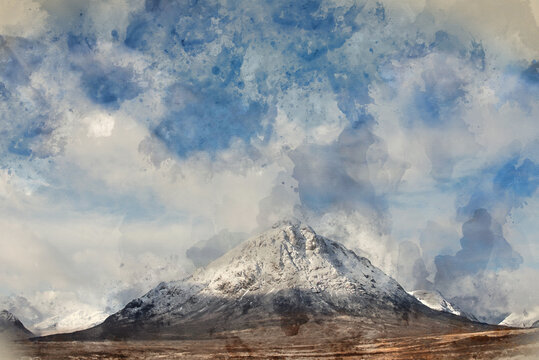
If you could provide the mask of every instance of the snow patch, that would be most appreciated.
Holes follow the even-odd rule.
[[[445,299],[441,293],[435,290],[415,290],[408,293],[413,296],[426,306],[430,308],[438,311],[442,311],[454,314],[459,316],[463,315],[461,311],[455,306]]]
[[[509,326],[514,327],[528,328],[533,327],[539,327],[539,306],[535,306],[532,310],[528,311],[524,310],[523,312],[518,313],[514,312],[507,316],[499,325]]]

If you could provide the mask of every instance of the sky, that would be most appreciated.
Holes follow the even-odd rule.
[[[539,0],[393,0],[389,1],[321,0],[278,1],[0,0],[0,305],[13,310],[30,328],[71,328],[97,322],[162,281],[182,278],[243,240],[262,231],[281,219],[294,218],[310,224],[318,233],[342,242],[398,280],[407,290],[436,289],[465,310],[488,322],[500,322],[507,314],[537,307],[539,266],[539,197]]]

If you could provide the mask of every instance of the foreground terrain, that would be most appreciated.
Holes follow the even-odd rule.
[[[18,342],[10,346],[10,355],[0,353],[5,360],[24,359],[43,360],[76,359],[84,360],[89,359],[344,359],[348,358],[371,359],[528,359],[537,359],[539,355],[539,329],[525,329],[519,330],[505,329],[479,332],[378,339],[366,342],[359,340],[351,340],[334,343],[326,343],[320,342],[304,345],[280,342],[276,344],[258,342],[244,339],[239,336],[232,336],[227,339],[196,341],[114,341],[92,342]]]

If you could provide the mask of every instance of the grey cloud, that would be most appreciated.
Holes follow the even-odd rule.
[[[193,263],[197,267],[203,267],[219,257],[246,239],[248,235],[244,233],[230,232],[227,230],[223,230],[214,236],[206,240],[199,241],[186,250],[186,255]]]
[[[397,270],[396,277],[400,284],[404,286],[406,290],[410,291],[419,289],[426,290],[432,289],[433,285],[427,278],[429,275],[419,249],[418,245],[410,241],[402,241],[399,245],[397,264]]]
[[[497,284],[486,284],[485,280],[502,269],[515,270],[522,264],[523,259],[511,246],[504,237],[501,225],[494,220],[486,209],[477,209],[469,220],[462,225],[463,236],[460,242],[462,248],[454,256],[448,255],[440,255],[435,258],[437,272],[435,278],[435,287],[444,293],[453,296],[451,300],[465,311],[474,314],[481,320],[493,323],[499,322],[506,314],[498,309],[507,303],[507,294],[499,289]]]
[[[501,225],[495,221],[485,209],[477,209],[472,216],[462,227],[463,236],[460,242],[462,249],[453,256],[447,255],[441,255],[436,258],[435,262],[438,269],[435,280],[437,286],[442,287],[447,283],[452,281],[456,278],[466,275],[473,275],[485,270],[497,270],[506,268],[515,269],[519,267],[522,262],[522,256],[513,250],[511,246],[503,236]]]
[[[328,145],[305,144],[292,151],[290,157],[294,163],[293,177],[297,180],[299,195],[303,207],[320,214],[334,209],[350,211],[355,210],[370,213],[374,212],[378,216],[382,216],[387,206],[383,197],[376,193],[370,180],[367,156],[367,150],[377,140],[369,129],[369,125],[364,122],[355,126],[349,127],[342,132],[335,143]]]
[[[45,315],[41,312],[28,301],[28,299],[23,296],[19,295],[12,295],[0,298],[0,309],[7,310],[16,316],[21,322],[27,326],[30,326],[43,320]]]

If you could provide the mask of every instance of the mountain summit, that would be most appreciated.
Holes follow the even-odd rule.
[[[5,338],[12,339],[27,339],[34,336],[33,333],[26,328],[17,317],[10,312],[6,310],[2,310],[0,313],[0,336]]]
[[[480,326],[457,316],[431,310],[406,292],[397,282],[372,265],[368,259],[360,257],[340,244],[316,234],[309,226],[285,221],[264,233],[248,240],[185,279],[161,284],[143,296],[130,302],[125,308],[107,318],[104,323],[88,330],[48,337],[55,340],[70,339],[160,338],[165,339],[218,337],[231,333],[241,333],[245,336],[274,335],[326,336],[329,328],[334,336],[349,336],[359,332],[362,336],[392,333],[407,325],[418,331],[426,329],[445,331],[455,327],[475,327]]]

